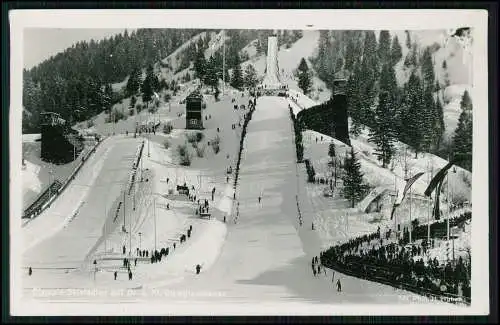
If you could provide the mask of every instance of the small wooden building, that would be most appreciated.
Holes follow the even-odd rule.
[[[203,108],[203,96],[199,90],[196,90],[186,97],[186,129],[203,129],[203,116],[202,112]]]

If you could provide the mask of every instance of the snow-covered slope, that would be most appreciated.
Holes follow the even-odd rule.
[[[438,95],[443,105],[443,109],[445,125],[445,139],[453,134],[461,111],[459,103],[465,90],[468,90],[472,98],[471,85],[472,79],[471,70],[472,60],[468,55],[467,51],[463,49],[459,42],[453,38],[449,38],[447,30],[425,30],[421,31],[409,31],[411,41],[416,42],[420,53],[428,46],[432,46],[436,49],[433,53],[434,70],[436,77],[442,89]],[[401,87],[408,79],[411,73],[412,69],[404,66],[404,59],[410,50],[405,44],[407,34],[403,31],[391,31],[391,38],[396,34],[402,47],[403,57],[395,66],[396,79]],[[446,65],[442,64],[446,61]]]

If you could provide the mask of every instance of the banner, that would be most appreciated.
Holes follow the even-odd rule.
[[[431,197],[430,196],[439,183],[441,183],[445,177],[449,168],[454,164],[454,161],[451,161],[441,169],[434,177],[429,184],[427,188],[424,192],[425,196]]]
[[[433,217],[436,219],[434,220],[439,220],[440,218],[441,213],[440,212],[440,195],[442,184],[444,180],[444,176],[439,183],[438,182],[437,189],[435,195],[435,204],[433,210]],[[445,176],[447,173],[446,171]]]
[[[391,220],[392,220],[396,207],[400,205],[404,199],[408,191],[417,179],[422,176],[425,172],[421,172],[408,179],[403,190],[399,189],[397,195],[396,199],[393,205],[393,207],[391,213]]]

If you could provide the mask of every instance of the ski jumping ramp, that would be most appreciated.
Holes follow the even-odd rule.
[[[278,45],[276,36],[272,36],[268,38],[268,47],[266,65],[266,75],[261,86],[265,89],[281,89],[282,85],[279,79],[278,60]]]

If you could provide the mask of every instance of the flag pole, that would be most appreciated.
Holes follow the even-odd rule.
[[[447,218],[447,223],[446,221],[447,227],[447,241],[449,241],[450,237],[449,221],[450,211],[450,203],[449,186],[449,173],[447,173],[447,205],[448,203],[447,211],[448,209]]]
[[[104,226],[104,255],[106,255],[107,249],[107,231],[106,227],[107,215],[107,199],[106,197],[105,204],[105,208],[104,221],[105,219]]]
[[[394,177],[395,193],[393,205],[394,205],[397,199],[397,179],[396,174]],[[394,229],[395,237],[397,240],[397,222],[396,213],[394,210]]]
[[[431,199],[430,195],[429,197],[427,211],[428,217],[427,234],[427,245],[430,245],[430,211],[431,203],[430,205]],[[432,167],[428,175],[428,182],[430,182],[432,171]],[[429,170],[429,161],[428,163],[428,172]]]
[[[154,238],[155,244],[154,242],[155,250],[156,251],[157,249],[157,240],[156,235],[157,237],[156,219],[156,196],[153,201],[154,217]]]
[[[410,186],[409,193],[409,215],[410,219],[409,230],[409,242],[411,245],[412,241],[412,218],[411,214],[412,198],[412,189]]]

